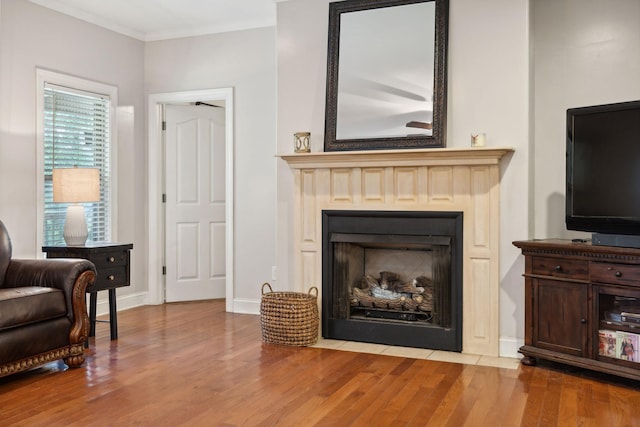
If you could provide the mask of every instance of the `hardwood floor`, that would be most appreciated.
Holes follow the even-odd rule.
[[[86,351],[87,361],[84,367],[63,372],[64,365],[56,363],[25,373],[0,379],[0,425],[35,426],[148,426],[289,426],[554,426],[640,426],[640,387],[637,383],[557,365],[508,369],[315,348],[292,348],[261,343],[259,316],[225,313],[223,300],[141,307],[118,313],[119,340],[110,342],[108,324],[98,324],[98,336]]]

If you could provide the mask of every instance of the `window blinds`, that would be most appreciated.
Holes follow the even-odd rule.
[[[52,168],[77,167],[91,167],[100,169],[100,202],[84,203],[89,236],[87,241],[110,241],[110,168],[109,156],[110,142],[109,127],[110,115],[110,100],[108,96],[86,92],[54,85],[46,83],[44,92],[44,245],[64,245],[63,231],[68,203],[53,203]]]

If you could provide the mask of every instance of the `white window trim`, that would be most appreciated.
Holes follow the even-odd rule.
[[[44,69],[36,68],[36,128],[37,166],[36,170],[37,190],[37,248],[42,248],[44,239],[44,231],[43,227],[44,221],[44,89],[46,83],[72,88],[84,91],[108,95],[110,99],[110,106],[109,110],[110,118],[110,154],[109,163],[111,174],[111,179],[108,197],[110,201],[110,219],[111,239],[118,235],[117,224],[117,164],[114,160],[117,156],[117,119],[116,108],[118,104],[118,94],[117,87],[81,78],[59,73]]]

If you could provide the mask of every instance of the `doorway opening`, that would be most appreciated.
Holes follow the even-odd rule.
[[[224,197],[225,201],[224,214],[226,221],[224,226],[225,278],[225,288],[226,310],[233,312],[233,268],[234,264],[233,253],[233,187],[234,163],[233,152],[233,88],[228,88],[206,90],[155,94],[149,95],[148,122],[149,137],[148,142],[148,186],[149,190],[148,201],[149,210],[148,237],[149,258],[148,263],[148,292],[147,304],[161,304],[165,302],[165,281],[163,276],[166,246],[165,224],[166,220],[163,200],[164,186],[167,179],[164,158],[165,151],[162,128],[163,122],[163,105],[173,104],[186,105],[194,105],[198,102],[214,105],[224,105],[224,141],[224,162],[225,174]]]

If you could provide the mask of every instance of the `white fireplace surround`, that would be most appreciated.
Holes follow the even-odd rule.
[[[463,353],[491,356],[499,356],[499,229],[500,161],[512,148],[473,148],[331,152],[281,155],[294,172],[294,216],[293,225],[295,282],[299,292],[313,285],[319,288],[322,296],[322,227],[321,214],[323,210],[463,211],[463,314],[462,343]]]

